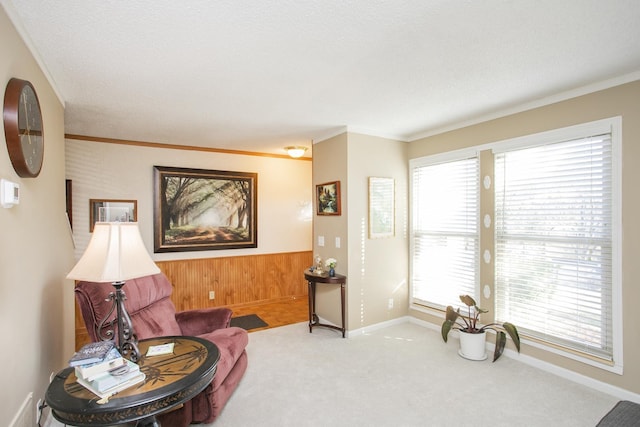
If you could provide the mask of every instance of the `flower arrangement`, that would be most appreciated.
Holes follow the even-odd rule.
[[[337,262],[335,258],[328,258],[325,262],[325,266],[331,269],[335,269]]]

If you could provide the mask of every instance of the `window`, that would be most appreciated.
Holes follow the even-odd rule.
[[[482,247],[493,254],[487,266],[493,268],[494,290],[493,295],[495,322],[509,321],[516,324],[526,343],[617,373],[622,373],[621,240],[620,182],[621,178],[621,118],[612,118],[486,145],[482,147],[410,160],[410,195],[411,211],[410,258],[411,302],[416,305],[440,309],[457,303],[459,294],[471,294],[479,301],[479,265],[480,261],[479,216],[481,201],[493,207],[494,247]],[[492,191],[480,191],[479,150],[492,149],[494,164],[483,165],[481,169],[494,172]]]
[[[413,302],[437,308],[442,308],[460,301],[458,296],[462,294],[477,295],[479,239],[478,221],[479,213],[479,160],[475,152],[463,153],[454,158],[440,157],[421,158],[411,162],[411,204],[412,214],[411,237],[411,293]]]
[[[588,126],[570,128],[582,136],[567,139],[549,134],[539,138],[530,138],[527,144],[498,146],[495,150],[495,292],[496,320],[514,322],[522,334],[595,361],[613,366],[619,363],[614,333],[620,333],[619,304],[613,304],[619,289],[617,266],[617,241],[615,230],[619,214],[615,196],[618,168],[615,161],[617,148],[612,137],[612,123],[606,123],[596,133]]]

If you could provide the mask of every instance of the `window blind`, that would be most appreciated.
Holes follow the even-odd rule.
[[[610,133],[495,154],[495,242],[496,316],[498,321],[509,321],[517,325],[521,333],[610,362],[613,353],[612,326],[612,149]]]
[[[466,294],[477,296],[479,236],[478,228],[479,190],[479,161],[477,156],[443,163],[422,165],[412,168],[412,206],[411,265],[412,301],[437,308],[441,308],[459,303],[459,295]]]

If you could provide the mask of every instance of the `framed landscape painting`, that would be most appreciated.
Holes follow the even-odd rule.
[[[252,173],[154,166],[154,252],[166,252],[253,248],[257,247],[257,173]]]
[[[316,197],[317,215],[341,215],[340,188],[340,181],[335,181],[322,184],[316,185]]]

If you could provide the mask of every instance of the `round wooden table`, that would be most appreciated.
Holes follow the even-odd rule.
[[[98,403],[99,397],[77,383],[74,368],[69,367],[59,372],[49,386],[44,396],[54,418],[63,423],[76,426],[110,425],[137,422],[139,426],[159,426],[155,416],[189,400],[202,391],[213,380],[219,358],[218,348],[212,342],[196,337],[180,336],[154,338],[140,341],[139,348],[142,356],[138,362],[141,370],[146,376],[145,381],[110,397],[106,403]],[[149,346],[164,344],[175,342],[173,354],[145,357]]]

